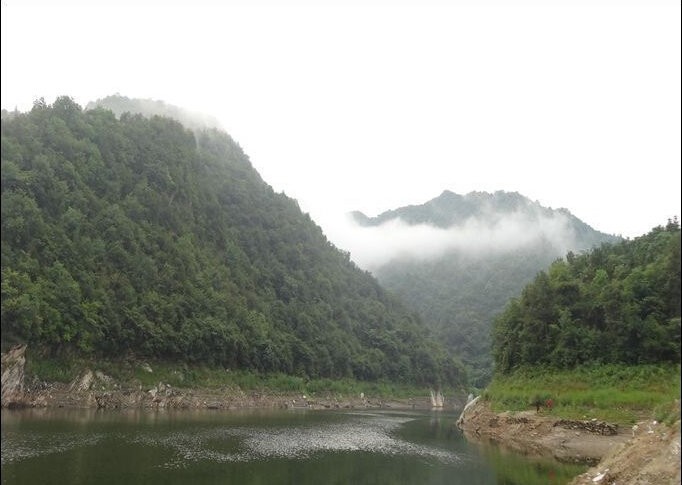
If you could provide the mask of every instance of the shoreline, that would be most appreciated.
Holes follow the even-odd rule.
[[[51,383],[42,385],[40,389],[28,389],[8,403],[3,403],[3,409],[48,408],[96,409],[185,410],[293,409],[402,409],[431,409],[430,398],[405,398],[351,397],[325,393],[318,395],[308,395],[297,393],[283,393],[272,391],[244,391],[232,388],[213,389],[207,388],[178,388],[161,383],[148,389],[142,388],[122,388],[111,390],[94,390],[90,388],[75,391],[70,384]]]
[[[624,429],[595,419],[580,421],[562,419],[558,417],[530,411],[494,413],[488,402],[478,399],[465,407],[457,425],[467,439],[474,442],[494,444],[520,454],[552,458],[560,462],[584,464],[592,468],[571,480],[570,485],[607,484],[680,484],[680,420],[670,426],[651,420],[641,421],[631,428]]]
[[[19,346],[2,355],[2,409],[39,408],[140,409],[156,410],[161,409],[220,409],[224,410],[256,408],[271,409],[432,409],[430,396],[403,398],[356,395],[327,392],[304,394],[299,391],[278,391],[270,389],[244,390],[236,386],[208,387],[176,387],[162,381],[152,385],[144,386],[138,382],[120,382],[100,371],[85,369],[71,383],[47,382],[27,378],[25,372],[25,356],[26,346]],[[446,404],[445,409],[454,410],[461,404],[456,399]]]
[[[37,382],[10,390],[3,385],[2,409],[41,408],[127,409],[157,410],[161,409],[186,410],[206,409],[225,410],[256,408],[271,409],[432,409],[430,398],[426,396],[417,398],[399,398],[367,396],[350,396],[330,392],[316,393],[309,395],[298,392],[282,392],[271,390],[243,390],[237,387],[208,388],[202,387],[180,388],[161,382],[152,386],[136,386],[121,384],[98,372],[88,370],[70,384]],[[454,409],[452,403],[444,409]]]
[[[160,380],[157,384],[144,386],[138,382],[120,382],[100,371],[93,371],[86,368],[71,383],[47,382],[27,378],[25,370],[26,362],[26,345],[17,346],[2,354],[2,409],[37,408],[141,409],[246,409],[250,408],[281,409],[432,409],[430,396],[406,398],[399,398],[344,394],[329,392],[306,394],[268,389],[244,390],[235,386],[209,387],[175,387]],[[446,409],[454,410],[459,404],[456,398]],[[151,373],[152,369],[147,366],[146,371]]]
[[[494,413],[488,403],[479,399],[465,408],[457,424],[466,437],[471,441],[495,444],[521,454],[552,458],[560,462],[590,465],[597,464],[613,447],[625,443],[629,438],[627,432],[610,423],[594,420],[580,421],[562,419],[558,417],[530,411]]]

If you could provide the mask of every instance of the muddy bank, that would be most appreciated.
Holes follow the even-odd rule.
[[[487,402],[479,400],[466,407],[457,424],[469,440],[496,444],[521,454],[554,458],[561,462],[590,464],[592,468],[574,479],[570,485],[631,485],[680,484],[680,421],[670,427],[652,420],[639,422],[631,428],[623,429],[613,424],[595,420],[567,420],[545,415],[534,411],[494,413]]]
[[[629,437],[626,431],[620,429],[615,425],[594,420],[579,421],[565,420],[532,411],[495,413],[491,411],[489,404],[485,401],[477,400],[465,409],[457,424],[468,439],[480,442],[497,444],[520,454],[553,458],[564,463],[575,463],[595,465],[611,450],[616,446],[625,443]]]

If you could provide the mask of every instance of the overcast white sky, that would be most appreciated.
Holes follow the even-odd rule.
[[[269,184],[291,196],[322,226],[338,215],[357,208],[370,216],[402,205],[423,203],[447,189],[462,194],[472,191],[517,191],[551,208],[565,207],[596,229],[632,238],[680,213],[681,118],[680,1],[495,1],[251,2],[169,1],[63,2],[2,0],[1,90],[2,108],[28,110],[39,96],[51,103],[57,95],[70,95],[80,104],[112,94],[158,99],[215,116],[248,153],[253,164]]]

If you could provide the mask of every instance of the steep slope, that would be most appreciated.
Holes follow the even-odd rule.
[[[213,363],[220,366],[328,377],[350,376],[368,380],[384,378],[422,384],[458,385],[463,379],[460,370],[422,326],[418,318],[385,292],[371,275],[358,269],[345,254],[337,250],[292,199],[274,192],[255,171],[243,151],[227,134],[214,130],[191,132],[170,118],[113,113],[101,108],[84,111],[69,98],[61,97],[51,107],[39,101],[29,113],[2,117],[2,324],[3,346],[22,341],[49,353],[73,353],[111,357],[134,356]]]
[[[389,234],[397,228],[408,237],[411,229],[429,231],[428,245],[407,248],[386,263],[373,268],[373,272],[384,286],[394,291],[412,308],[416,310],[452,352],[464,359],[476,386],[483,387],[491,377],[492,367],[490,334],[494,317],[502,310],[509,299],[519,294],[522,288],[540,271],[570,250],[581,251],[603,242],[619,239],[596,231],[564,209],[555,210],[543,207],[519,194],[499,191],[494,193],[475,192],[463,196],[446,190],[438,197],[421,205],[409,206],[385,212],[372,219],[358,212],[353,214],[358,224],[370,230],[385,230]]]

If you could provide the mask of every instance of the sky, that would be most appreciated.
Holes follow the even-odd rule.
[[[680,214],[681,118],[681,2],[664,0],[529,1],[331,1],[171,1],[62,2],[2,0],[1,31],[1,107],[28,111],[36,99],[68,95],[82,105],[111,94],[156,99],[214,116],[241,146],[266,182],[297,200],[334,242],[335,224],[348,211],[359,210],[370,216],[405,205],[422,203],[448,190],[462,194],[474,191],[516,191],[547,207],[567,209],[597,230],[634,238]]]

